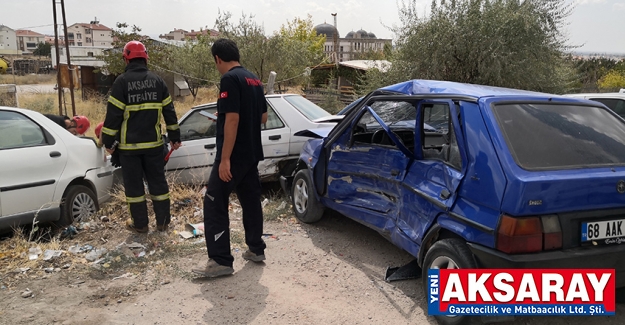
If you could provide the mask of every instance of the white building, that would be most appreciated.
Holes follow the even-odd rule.
[[[39,43],[45,43],[45,35],[29,30],[16,30],[17,43],[18,49],[24,53],[32,53],[36,50]]]
[[[111,48],[113,40],[112,33],[112,29],[99,23],[100,22],[96,20],[89,23],[76,23],[67,27],[67,41],[69,46],[101,47]]]
[[[105,50],[110,49],[110,47],[96,47],[74,46],[69,46],[70,58],[72,66],[80,66],[103,67],[105,64],[105,62],[97,59],[97,56],[103,55]],[[59,47],[59,58],[60,64],[67,64],[66,47]],[[51,52],[51,60],[52,64],[56,69],[56,51],[53,49]]]
[[[0,25],[0,54],[9,55],[16,55],[21,54],[17,46],[17,40],[16,31],[4,25]]]
[[[382,52],[386,44],[392,46],[392,39],[383,39],[377,38],[375,34],[361,29],[355,32],[351,31],[342,39],[336,28],[332,25],[325,23],[314,27],[317,34],[326,36],[326,41],[324,47],[324,52],[333,59],[331,60],[335,62],[335,54],[338,58],[338,62],[354,60],[360,59],[359,54],[365,53],[370,51],[375,52]],[[336,34],[337,47],[335,50],[335,36]]]

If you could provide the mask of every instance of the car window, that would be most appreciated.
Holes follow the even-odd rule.
[[[416,117],[416,108],[412,103],[403,101],[376,101],[371,104],[371,108],[382,120],[405,146],[412,152],[414,151],[414,133]],[[352,138],[354,143],[361,143],[397,147],[397,146],[370,112],[366,111],[357,121],[353,129],[353,134]]]
[[[47,144],[43,131],[40,126],[27,117],[20,113],[8,111],[0,111],[0,149],[4,149],[28,147],[37,146]]]
[[[432,159],[444,161],[453,167],[459,170],[462,168],[462,161],[450,114],[450,108],[448,104],[435,103],[431,104],[425,104],[421,106],[423,111],[423,120],[422,147],[424,159]]]
[[[592,100],[597,101],[602,103],[612,110],[617,114],[625,118],[625,100],[621,99],[603,98],[589,98]]]
[[[205,111],[214,114],[216,113],[216,108],[215,106],[207,108],[194,110],[180,125],[181,137],[181,141],[186,141],[207,138],[216,137],[216,122],[200,114],[200,111]]]
[[[280,118],[276,113],[269,103],[268,102],[267,113],[267,122],[261,126],[262,130],[267,130],[280,128],[284,127],[284,124]]]
[[[605,109],[600,107],[582,106],[567,104],[531,104],[516,103],[493,105],[493,111],[512,155],[520,167],[529,170],[577,168],[610,165],[625,165],[625,123]]]
[[[302,114],[310,121],[325,117],[332,115],[326,111],[322,108],[302,96],[296,95],[283,96],[285,101],[286,101]]]

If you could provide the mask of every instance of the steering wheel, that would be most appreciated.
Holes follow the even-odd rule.
[[[384,144],[383,141],[386,136],[387,136],[385,130],[381,129],[380,129],[376,131],[375,131],[372,136],[371,141],[372,144]]]

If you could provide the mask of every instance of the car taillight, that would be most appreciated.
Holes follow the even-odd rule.
[[[497,233],[497,249],[503,252],[511,254],[520,253],[528,253],[541,251],[543,246],[542,229],[540,219],[536,217],[524,218],[514,218],[506,215],[502,215]]]
[[[547,216],[542,216],[541,218],[543,230],[543,250],[551,250],[558,249],[562,248],[562,234],[558,216],[556,215],[551,215]]]
[[[562,248],[562,235],[560,226],[558,216],[554,215],[539,217],[524,217],[516,218],[505,215],[502,215],[500,223],[497,230],[497,237],[496,248],[503,252],[511,254],[539,252],[545,250],[552,250]]]

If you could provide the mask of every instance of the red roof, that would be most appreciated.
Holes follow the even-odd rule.
[[[72,25],[72,26],[77,25],[81,26],[85,28],[89,28],[93,30],[99,30],[112,31],[112,29],[104,25],[100,24],[94,24],[80,23],[77,23]],[[68,28],[71,27],[70,25]]]
[[[16,36],[23,36],[40,37],[44,37],[45,35],[29,30],[16,30]]]

